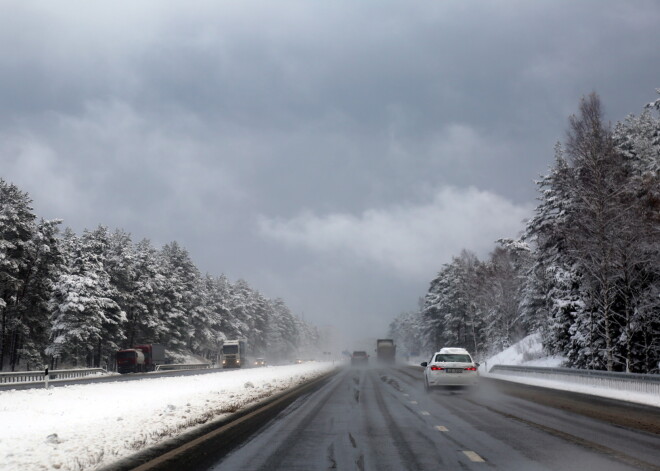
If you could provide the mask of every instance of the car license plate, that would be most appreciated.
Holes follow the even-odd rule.
[[[447,373],[462,373],[463,371],[463,369],[455,368],[447,368]]]

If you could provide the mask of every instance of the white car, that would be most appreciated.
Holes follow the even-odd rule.
[[[433,354],[429,362],[424,362],[420,365],[425,367],[424,374],[424,382],[425,390],[428,391],[433,388],[448,386],[459,387],[474,386],[478,384],[478,363],[474,362],[468,351],[462,348],[442,348],[441,350]]]

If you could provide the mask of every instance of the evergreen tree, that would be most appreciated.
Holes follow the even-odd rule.
[[[36,230],[27,250],[26,270],[17,304],[17,321],[12,343],[13,347],[10,357],[11,370],[15,370],[20,361],[25,361],[25,369],[41,368],[46,364],[45,351],[50,333],[49,312],[48,305],[52,292],[53,285],[62,263],[58,245],[58,230],[59,220],[47,221],[42,220],[36,225]]]
[[[422,321],[428,329],[424,338],[425,348],[436,351],[440,347],[452,346],[466,348],[478,355],[483,345],[483,320],[478,314],[475,299],[478,289],[478,271],[480,263],[474,254],[464,250],[459,257],[455,257],[450,264],[446,264],[433,281],[426,296],[422,310]]]
[[[20,329],[19,320],[19,298],[24,285],[28,247],[34,235],[35,229],[34,221],[36,217],[32,212],[31,201],[27,193],[22,192],[14,185],[0,179],[0,371],[5,364],[7,356],[12,356],[16,349],[13,340]]]
[[[660,358],[660,242],[660,156],[660,120],[653,116],[652,106],[648,106],[639,117],[631,115],[616,127],[614,137],[617,148],[622,157],[627,180],[620,197],[622,203],[626,208],[625,224],[622,236],[623,242],[617,251],[621,276],[618,295],[620,300],[622,331],[618,341],[625,355],[626,371],[657,371]],[[654,104],[660,110],[660,100]]]
[[[50,343],[45,352],[52,358],[53,367],[62,361],[69,361],[75,366],[101,366],[111,363],[114,353],[118,348],[123,335],[121,328],[126,319],[125,314],[113,298],[115,294],[104,266],[107,232],[106,228],[100,227],[94,232],[86,231],[80,239],[68,231],[63,246],[71,251],[64,256],[67,262],[56,280],[50,302],[52,327]]]
[[[269,302],[270,308],[270,320],[266,329],[266,349],[269,355],[276,360],[282,360],[291,357],[295,353],[299,340],[299,334],[296,328],[294,317],[291,312],[282,299],[278,298]]]
[[[176,242],[173,242],[164,246],[160,253],[161,266],[160,270],[163,276],[163,316],[161,320],[164,325],[157,342],[165,344],[175,351],[183,351],[190,346],[195,332],[194,324],[198,321],[197,317],[199,314],[195,309],[199,301],[196,292],[199,286],[200,273],[193,263],[187,251]]]

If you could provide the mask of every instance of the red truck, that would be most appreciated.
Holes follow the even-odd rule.
[[[157,344],[147,344],[143,345],[137,345],[131,349],[120,350],[116,353],[117,371],[122,374],[127,373],[132,373],[154,371],[157,365],[165,364],[165,346]]]

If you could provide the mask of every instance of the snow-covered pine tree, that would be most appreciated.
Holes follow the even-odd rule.
[[[216,317],[214,312],[210,303],[211,292],[208,290],[213,288],[207,282],[209,277],[199,275],[196,281],[197,286],[192,299],[192,305],[190,309],[191,316],[191,322],[194,332],[192,336],[188,341],[188,347],[193,353],[208,358],[209,354],[217,348],[217,338],[215,321]]]
[[[56,236],[58,221],[42,221],[35,223],[36,216],[32,212],[31,201],[27,193],[22,192],[14,185],[0,179],[0,371],[6,364],[13,371],[21,360],[26,360],[26,367],[43,366],[44,337],[48,335],[48,315],[44,305],[49,296],[53,274],[59,262]]]
[[[136,255],[130,234],[122,230],[116,230],[109,234],[105,231],[104,236],[106,243],[103,249],[104,257],[104,267],[109,276],[111,285],[114,289],[113,298],[126,314],[127,322],[122,325],[123,334],[120,346],[124,348],[133,345],[136,313],[140,304],[136,283],[138,276],[136,264]]]
[[[320,335],[318,329],[299,317],[295,317],[296,328],[299,334],[298,354],[301,356],[313,355],[319,351]]]
[[[534,248],[532,264],[524,284],[522,307],[524,316],[530,318],[536,317],[541,330],[545,349],[550,353],[565,355],[572,359],[571,347],[576,332],[570,332],[576,317],[584,314],[585,306],[580,293],[580,282],[582,275],[573,255],[575,254],[569,236],[569,228],[576,217],[577,209],[575,192],[573,170],[565,159],[563,147],[558,143],[555,148],[555,162],[548,173],[537,182],[539,189],[539,203],[532,218],[527,224],[522,240]],[[568,366],[594,367],[595,341],[594,323],[588,323],[586,334],[579,330],[577,337],[580,341],[582,352],[580,356],[588,358],[581,364],[574,363]]]
[[[11,369],[15,370],[19,362],[23,362],[26,369],[42,368],[46,361],[44,352],[47,345],[50,333],[49,311],[48,305],[52,292],[53,284],[59,271],[62,261],[59,250],[58,229],[60,220],[41,220],[38,224],[26,251],[27,258],[25,271],[21,290],[18,297],[16,326],[12,343],[14,347],[10,353],[10,361]]]
[[[623,233],[624,243],[618,246],[617,255],[622,276],[619,289],[622,329],[618,342],[624,352],[626,371],[657,372],[660,358],[660,120],[654,115],[652,103],[638,117],[631,115],[616,126],[614,134],[617,150],[621,154],[627,178],[626,184],[621,194],[621,202],[627,208]],[[660,99],[654,106],[660,111]]]
[[[566,151],[573,169],[576,213],[568,229],[570,247],[583,273],[583,287],[588,293],[588,306],[594,313],[592,318],[599,335],[604,341],[604,345],[595,352],[597,358],[609,372],[614,369],[621,352],[615,339],[620,335],[617,301],[617,286],[622,279],[617,254],[627,236],[626,212],[621,203],[622,190],[625,186],[626,180],[621,154],[616,151],[611,131],[603,121],[600,99],[593,93],[580,101],[579,114],[571,117],[566,146]]]
[[[252,291],[248,283],[242,279],[238,279],[232,286],[231,293],[230,308],[234,322],[232,326],[232,331],[238,337],[246,338],[250,341],[250,326],[253,322],[252,318],[254,314],[253,311],[253,306],[251,302],[252,295]],[[247,346],[251,350],[253,346]]]
[[[478,270],[481,263],[473,253],[463,250],[459,257],[454,257],[450,264],[446,264],[433,281],[426,296],[422,310],[422,323],[425,327],[424,344],[426,350],[432,350],[445,346],[454,346],[466,348],[478,355],[483,345],[483,320],[480,316],[475,303],[479,287],[478,278]]]
[[[416,356],[425,352],[421,341],[424,330],[422,323],[422,319],[419,311],[409,311],[401,314],[395,318],[389,326],[388,337],[393,338],[397,347],[398,354],[412,355]]]
[[[515,259],[520,255],[510,249],[502,243],[491,254],[487,263],[482,267],[481,284],[479,292],[475,298],[480,314],[484,320],[485,339],[487,350],[498,352],[507,348],[526,334],[527,330],[521,315],[521,293],[520,260]]]
[[[198,321],[192,318],[198,313],[193,312],[197,301],[196,292],[199,286],[200,273],[191,260],[187,251],[176,242],[173,242],[164,246],[160,252],[161,265],[159,270],[163,277],[163,316],[161,320],[163,325],[158,342],[166,345],[174,351],[182,351],[187,348],[195,332],[194,323]]]
[[[269,301],[270,307],[270,320],[267,326],[266,333],[266,350],[269,356],[276,360],[283,360],[294,355],[299,341],[299,335],[296,328],[294,316],[281,298],[277,298]]]
[[[165,295],[167,281],[162,269],[162,260],[159,252],[148,239],[143,239],[135,245],[132,257],[134,266],[131,271],[132,279],[128,280],[133,289],[133,295],[126,298],[127,304],[125,308],[127,314],[126,335],[125,348],[144,343],[156,343],[167,336],[167,327],[164,322],[164,313],[167,302]]]
[[[204,285],[203,291],[204,295],[202,300],[204,309],[207,313],[207,322],[204,327],[205,331],[202,335],[205,339],[205,344],[200,354],[214,362],[218,357],[222,344],[227,338],[222,329],[223,324],[226,320],[229,311],[227,305],[229,297],[226,290],[226,286],[221,280],[210,275],[206,274],[201,281]]]
[[[214,311],[219,319],[219,333],[228,339],[234,339],[243,337],[247,329],[247,325],[238,317],[242,311],[235,307],[242,305],[242,300],[236,297],[235,288],[224,274],[214,280],[214,284],[215,288],[213,292],[214,302]]]
[[[261,355],[266,354],[268,347],[267,340],[267,336],[269,325],[272,321],[272,317],[271,306],[268,300],[257,290],[251,290],[249,299],[251,315],[249,324],[248,344],[255,355]]]
[[[126,319],[125,314],[113,299],[115,293],[104,265],[105,253],[107,246],[107,230],[102,226],[93,232],[86,231],[80,239],[70,231],[66,232],[62,247],[70,251],[65,256],[66,264],[55,282],[50,304],[52,329],[49,345],[46,350],[53,366],[66,362],[74,366],[102,366],[108,364],[117,349],[123,335],[122,326]]]

